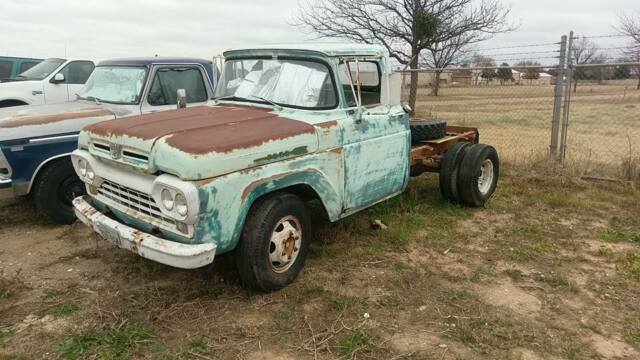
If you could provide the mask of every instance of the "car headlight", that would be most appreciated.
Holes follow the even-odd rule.
[[[82,159],[80,159],[79,161],[78,159],[78,164],[79,172],[82,177],[86,177],[87,173],[87,165],[88,165],[86,161]]]
[[[161,198],[162,204],[166,210],[171,211],[173,210],[175,203],[175,201],[171,193],[168,189],[163,189],[161,192]]]
[[[175,202],[176,212],[180,215],[185,217],[188,213],[188,206],[187,201],[184,195],[180,193],[178,193],[175,197]]]
[[[87,164],[86,174],[87,176],[90,180],[94,180],[95,178],[95,173],[92,168],[91,165]]]

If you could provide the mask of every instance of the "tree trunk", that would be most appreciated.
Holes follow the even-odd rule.
[[[577,91],[578,80],[577,76],[574,75],[575,77],[574,81],[573,92],[576,93]]]
[[[412,70],[410,77],[409,105],[411,109],[411,115],[415,115],[415,110],[417,94],[418,80],[418,73]],[[412,58],[409,64],[410,69],[418,69],[418,54],[417,50],[413,49],[412,52]]]
[[[431,95],[435,96],[437,97],[439,93],[440,81],[441,75],[441,71],[435,71],[435,81],[432,87]]]
[[[640,90],[640,69],[636,70],[638,71],[638,79],[637,90]]]

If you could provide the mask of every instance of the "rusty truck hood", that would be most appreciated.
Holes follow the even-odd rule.
[[[81,136],[80,143],[85,144],[93,154],[101,158],[131,165],[147,173],[153,173],[160,171],[173,174],[185,180],[200,180],[268,163],[306,154],[317,150],[317,139],[315,127],[305,122],[280,116],[270,109],[240,106],[199,106],[190,108],[129,117],[100,123],[86,128]]]
[[[78,132],[85,126],[101,121],[113,119],[116,117],[113,111],[104,106],[82,101],[63,103],[12,107],[0,109],[0,141],[4,141],[29,138],[51,136]]]

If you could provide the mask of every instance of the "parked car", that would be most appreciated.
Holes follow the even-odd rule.
[[[371,45],[317,45],[273,46],[227,51],[223,70],[213,104],[103,122],[84,128],[79,137],[79,149],[72,152],[72,161],[89,194],[73,200],[78,218],[107,240],[146,258],[179,268],[197,268],[211,263],[218,254],[234,251],[240,276],[248,287],[265,291],[277,290],[291,283],[303,267],[312,236],[307,200],[319,200],[329,221],[336,221],[403,192],[411,176],[426,171],[440,172],[441,191],[448,199],[472,206],[482,206],[492,195],[496,187],[499,170],[498,155],[492,146],[478,144],[478,129],[449,126],[438,120],[410,120],[400,101],[401,83],[398,74],[392,75],[388,53],[384,48]]]
[[[77,100],[67,103],[0,109],[0,198],[32,194],[38,210],[55,223],[70,223],[76,220],[71,203],[72,199],[84,192],[84,184],[77,178],[68,156],[77,146],[78,131],[87,125],[124,116],[176,108],[176,90],[180,88],[188,90],[188,103],[205,103],[212,96],[217,74],[210,61],[198,59],[154,57],[110,60],[99,63],[83,88],[77,91]]]
[[[0,82],[7,81],[11,81],[14,77],[40,63],[42,59],[29,58],[11,57],[0,57]]]
[[[14,77],[8,82],[3,81],[0,85],[0,108],[13,106],[28,105],[50,104],[71,101],[75,99],[75,95],[83,86],[91,74],[95,66],[93,61],[78,59],[68,59],[50,58],[43,61]]]

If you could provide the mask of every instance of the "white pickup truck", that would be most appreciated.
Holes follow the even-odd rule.
[[[13,78],[0,83],[0,108],[13,106],[49,104],[76,100],[76,94],[83,86],[95,68],[94,61],[79,59],[71,59],[49,58]]]

